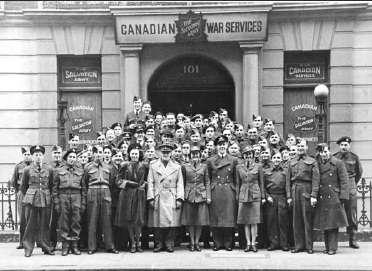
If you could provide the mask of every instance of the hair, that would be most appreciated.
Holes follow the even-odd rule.
[[[143,159],[143,151],[140,149],[135,148],[129,149],[129,147],[127,152],[128,156],[128,160],[131,161],[130,152],[133,150],[138,150],[139,152],[139,161],[142,161]]]
[[[167,114],[166,112],[166,117],[169,115],[173,115],[176,119],[176,114],[173,112],[168,112]]]

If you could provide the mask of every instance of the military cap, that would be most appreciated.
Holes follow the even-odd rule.
[[[166,128],[160,131],[160,135],[167,135],[173,137],[174,137],[174,135],[171,131],[170,129]]]
[[[221,135],[217,137],[216,138],[214,141],[214,145],[216,146],[221,143],[226,142],[228,142],[228,138],[224,135]]]
[[[78,155],[79,151],[78,149],[74,148],[70,148],[70,150],[69,148],[63,156],[63,158],[66,162],[67,160],[67,158],[69,154],[74,153],[77,155]]]
[[[191,147],[192,143],[190,140],[184,140],[181,144],[181,146],[185,144],[189,144]]]
[[[159,146],[159,150],[164,153],[171,152],[173,151],[174,147],[170,144],[163,144]]]
[[[250,124],[248,124],[247,127],[247,131],[253,128],[256,128],[254,127]]]
[[[136,125],[133,132],[135,133],[142,132],[140,131],[145,132],[145,126],[141,125]]]
[[[280,153],[285,150],[290,151],[290,148],[286,145],[284,146],[282,146],[279,150]]]
[[[214,117],[216,115],[218,115],[218,113],[214,111],[211,111],[209,115],[209,118]]]
[[[45,148],[43,146],[39,145],[35,145],[31,147],[30,150],[31,155],[36,152],[42,152],[44,154],[45,152]]]
[[[252,147],[248,145],[249,146],[245,146],[242,151],[242,154],[244,154],[244,153],[253,151],[253,148]]]
[[[144,100],[143,105],[148,104],[151,106],[151,102],[149,101],[145,101]]]
[[[191,121],[195,121],[197,119],[203,119],[203,116],[201,114],[197,114],[191,118]]]
[[[265,124],[269,122],[273,122],[271,123],[275,124],[275,120],[269,119],[270,118],[265,118],[264,123]]]
[[[207,129],[209,128],[213,128],[214,132],[216,132],[216,127],[214,125],[210,124],[206,126],[203,128],[203,134],[205,134]]]
[[[129,144],[128,151],[127,149],[128,154],[132,151],[130,150],[137,149],[141,151],[142,149],[141,145],[138,143],[134,143],[130,145]]]
[[[117,122],[118,123],[113,123],[110,128],[112,129],[116,129],[114,128],[118,127],[122,128],[122,124]]]
[[[198,145],[194,145],[193,147],[192,145],[190,152],[200,152],[200,147]]]
[[[84,154],[88,152],[87,150],[83,150],[77,149],[76,148],[77,158]]]
[[[319,143],[316,147],[316,151],[320,152],[324,150],[325,147],[328,147],[328,144],[326,143]]]
[[[141,100],[141,98],[137,96],[134,96],[133,98],[133,102],[135,102],[139,100]]]
[[[119,143],[118,147],[120,150],[123,144],[129,144],[127,142],[123,141]]]
[[[23,154],[30,151],[30,147],[22,147],[21,150],[22,154]]]
[[[62,151],[62,147],[61,147],[57,145],[53,145],[51,152],[52,150],[52,152],[60,150]]]
[[[290,133],[287,134],[287,139],[291,137],[294,137],[294,135]]]
[[[133,135],[131,131],[129,130],[124,130],[122,133],[122,137],[131,137]]]
[[[71,140],[75,137],[80,135],[69,133],[69,140]]]
[[[103,132],[99,131],[97,133],[97,137],[100,137],[105,135]]]
[[[242,124],[238,123],[235,123],[234,126],[234,130],[240,129],[239,128],[239,127],[243,127],[244,128]]]
[[[253,121],[254,120],[257,118],[262,116],[254,114],[252,116]]]
[[[227,113],[227,110],[222,108],[219,109],[219,114],[220,114],[226,111]]]
[[[346,142],[350,144],[352,142],[351,138],[347,136],[344,136],[339,139],[338,140],[336,143],[339,145],[343,142]]]
[[[149,114],[149,116],[148,114],[145,118],[145,122],[146,121],[150,119],[154,119],[155,118],[154,115]]]
[[[98,148],[102,148],[102,147],[98,145],[95,145],[94,147],[93,145],[92,152],[95,153],[98,151]]]
[[[190,136],[196,134],[200,134],[199,130],[197,129],[191,129],[190,132]]]

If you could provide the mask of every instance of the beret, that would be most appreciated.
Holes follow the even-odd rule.
[[[24,152],[29,152],[30,151],[30,147],[22,147],[21,150],[22,154],[26,153]]]
[[[113,123],[110,128],[113,129],[117,127],[118,127],[122,128],[122,124],[117,122],[118,123]]]
[[[339,145],[343,142],[346,142],[350,144],[352,142],[351,138],[347,136],[344,136],[339,139],[338,140],[336,143]]]
[[[74,153],[75,153],[77,156],[80,151],[79,149],[74,148],[70,148],[70,150],[69,148],[63,156],[63,159],[66,161],[69,154]]]

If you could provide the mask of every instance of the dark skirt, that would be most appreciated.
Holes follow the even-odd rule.
[[[239,202],[238,214],[237,223],[246,225],[251,224],[257,224],[261,223],[261,216],[260,205],[261,205],[260,201],[255,201],[257,202]]]
[[[181,220],[181,224],[187,226],[203,226],[210,225],[209,212],[206,202],[196,203],[191,203],[186,201],[183,205]]]
[[[146,225],[145,217],[146,197],[146,193],[144,189],[132,188],[124,188],[126,189],[121,189],[118,201],[116,214],[115,221],[115,225],[121,227],[129,227],[134,226],[138,227]]]

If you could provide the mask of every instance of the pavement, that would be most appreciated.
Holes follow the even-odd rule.
[[[331,256],[323,253],[324,247],[324,242],[314,242],[314,249],[315,253],[310,255],[305,252],[295,254],[278,250],[269,252],[263,248],[256,253],[250,252],[246,253],[241,249],[235,249],[230,252],[223,250],[215,252],[210,249],[204,249],[200,252],[190,252],[186,247],[186,243],[182,243],[181,247],[176,247],[174,253],[163,252],[155,253],[151,249],[141,253],[121,252],[115,255],[107,253],[103,250],[91,255],[83,250],[80,256],[70,255],[61,257],[61,247],[59,246],[55,256],[44,255],[39,248],[35,248],[31,257],[26,259],[23,250],[16,250],[17,242],[10,243],[0,243],[0,270],[95,270],[99,271],[108,270],[149,270],[153,271],[162,270],[194,270],[263,270],[368,270],[372,270],[372,242],[359,242],[360,249],[353,249],[348,246],[348,242],[340,242],[337,254]]]

